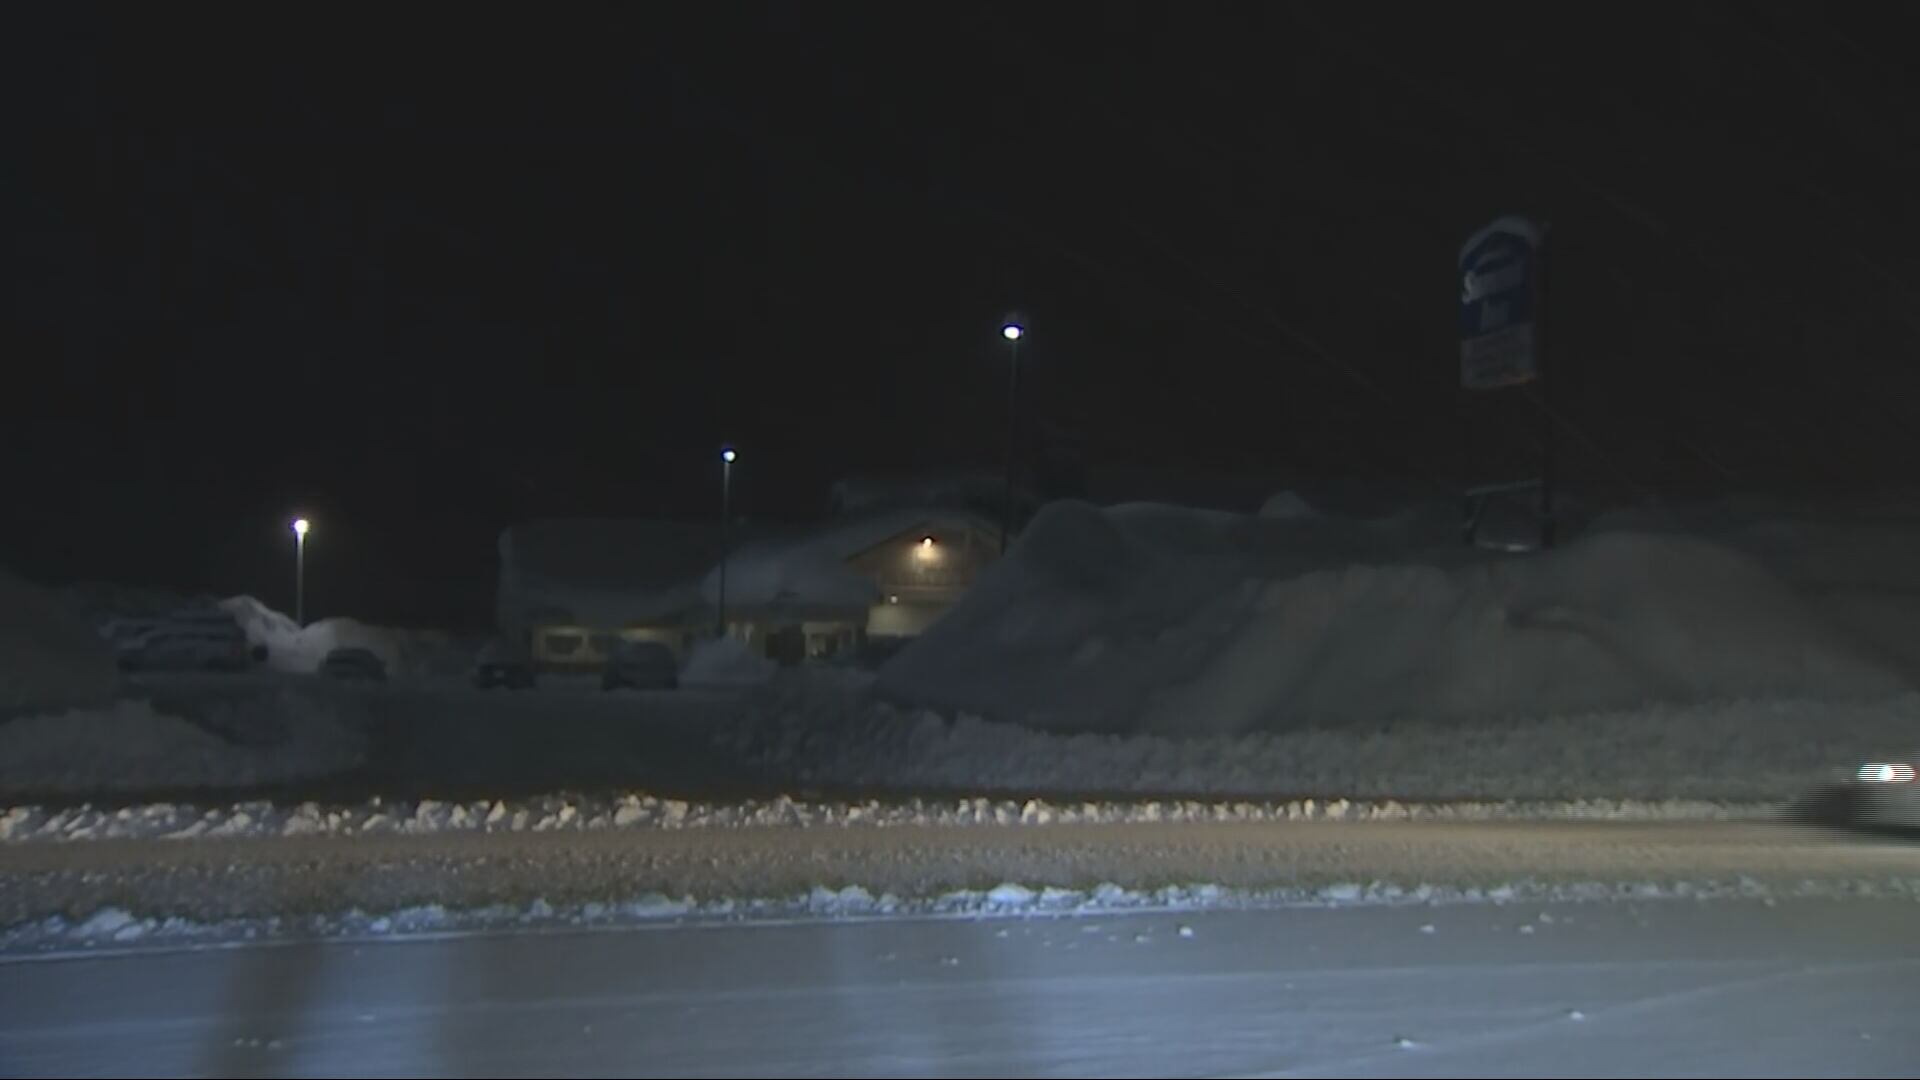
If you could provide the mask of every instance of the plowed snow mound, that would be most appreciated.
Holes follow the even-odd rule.
[[[0,724],[0,791],[93,793],[119,790],[243,788],[342,771],[357,765],[364,757],[364,739],[335,720],[325,707],[302,697],[289,694],[246,702],[215,714],[202,725],[156,711],[147,701],[122,700],[105,709],[74,710],[63,714],[21,717]]]
[[[305,673],[315,672],[327,654],[335,648],[356,647],[369,649],[382,659],[391,675],[461,674],[472,661],[447,635],[435,631],[373,626],[348,617],[328,617],[302,628],[290,617],[245,594],[220,601],[219,606],[235,617],[251,644],[267,647],[267,665],[277,670]]]
[[[881,670],[878,690],[889,698],[1069,731],[1229,733],[1417,717],[1440,720],[1513,715],[1556,715],[1735,698],[1866,699],[1900,693],[1907,682],[1767,565],[1732,546],[1681,534],[1604,531],[1542,556],[1492,557],[1457,548],[1425,548],[1399,524],[1253,518],[1152,507],[1097,508],[1062,503],[1044,511],[1006,559],[983,576],[958,607]]]
[[[70,598],[0,570],[0,719],[25,713],[105,704],[114,697],[119,677],[110,650],[95,630],[87,624]]]

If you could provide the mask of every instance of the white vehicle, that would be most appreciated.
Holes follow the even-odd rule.
[[[258,658],[233,616],[217,609],[187,609],[156,617],[118,618],[106,622],[100,631],[114,649],[120,669],[130,671],[181,670],[244,670]]]
[[[1903,759],[1894,759],[1864,763],[1857,769],[1854,785],[1853,815],[1855,822],[1862,825],[1897,828],[1920,828],[1920,781],[1916,781],[1916,761],[1920,761],[1920,755]]]

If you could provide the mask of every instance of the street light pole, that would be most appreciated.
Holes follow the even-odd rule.
[[[1019,323],[1011,321],[1002,326],[1002,335],[1009,343],[1009,368],[1007,420],[1008,426],[1005,460],[1005,472],[999,554],[1004,556],[1007,551],[1014,513],[1014,481],[1018,368],[1018,344],[1025,331]]]
[[[722,493],[721,547],[719,569],[716,637],[725,637],[727,633],[726,608],[726,594],[730,522],[730,486],[731,468],[738,455],[732,447],[724,447],[721,454],[723,464]]]
[[[298,518],[292,522],[292,529],[296,537],[296,607],[295,620],[297,625],[304,628],[304,547],[307,534],[310,528],[310,522],[304,518]]]

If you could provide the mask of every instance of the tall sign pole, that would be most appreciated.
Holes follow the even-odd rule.
[[[1551,547],[1555,541],[1553,488],[1556,428],[1544,378],[1546,225],[1520,216],[1508,216],[1497,219],[1471,235],[1459,250],[1457,264],[1460,286],[1458,321],[1461,388],[1470,394],[1533,386],[1544,422],[1539,484],[1540,546]],[[1467,535],[1472,538],[1478,508],[1475,494],[1469,491]]]
[[[999,555],[1005,556],[1013,527],[1014,509],[1014,486],[1019,364],[1019,342],[1026,332],[1021,322],[1014,318],[1008,318],[1002,328],[1002,336],[1007,341],[1009,350],[1008,377],[1007,443],[1006,448]]]
[[[731,495],[731,469],[738,455],[731,446],[723,447],[721,454],[723,467],[722,478],[721,548],[718,572],[718,582],[716,638],[727,636],[728,630],[726,606],[727,573],[730,543]]]

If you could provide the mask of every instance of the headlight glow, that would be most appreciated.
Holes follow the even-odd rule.
[[[1901,763],[1870,763],[1860,767],[1857,774],[1859,781],[1866,783],[1906,783],[1914,781],[1916,773],[1912,765]]]

